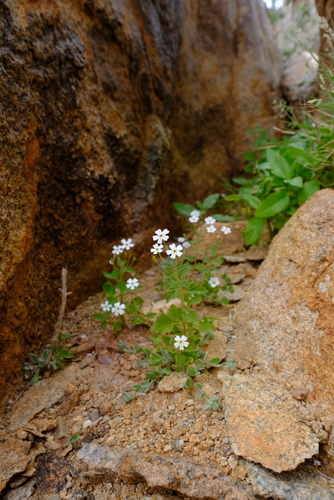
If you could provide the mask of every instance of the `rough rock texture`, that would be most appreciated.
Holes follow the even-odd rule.
[[[256,279],[238,311],[237,357],[251,360],[273,379],[291,389],[298,399],[305,399],[312,409],[315,418],[332,419],[334,407],[333,393],[334,389],[334,373],[333,369],[334,343],[334,191],[327,189],[318,192],[298,210],[274,239],[266,259],[261,266]]]
[[[227,500],[256,500],[248,486],[239,483],[235,480],[214,468],[200,466],[180,457],[165,457],[152,453],[148,454],[118,447],[109,447],[94,443],[84,444],[77,455],[79,469],[84,479],[85,477],[90,481],[95,479],[104,480],[111,480],[118,477],[130,483],[146,481],[149,486],[170,489],[185,495],[190,498],[203,499],[209,498],[213,500],[223,498]]]
[[[25,470],[30,460],[28,453],[32,443],[11,437],[0,443],[0,462],[1,466],[0,471],[0,493],[5,488],[12,476]]]
[[[227,172],[242,165],[242,153],[251,145],[246,131],[257,126],[269,128],[272,123],[271,101],[279,94],[280,62],[262,0],[195,0],[120,1],[116,0],[24,1],[4,0],[0,7],[1,132],[0,223],[0,391],[14,379],[26,355],[44,342],[52,327],[51,314],[58,310],[57,290],[62,266],[68,267],[72,305],[100,287],[100,275],[108,260],[111,243],[121,236],[143,235],[149,237],[154,227],[172,224],[171,202],[193,200],[215,190],[222,170]]]
[[[13,411],[10,424],[10,429],[14,430],[24,426],[39,413],[44,409],[50,407],[57,402],[58,402],[66,395],[65,388],[71,383],[75,377],[77,372],[77,364],[71,364],[65,369],[58,372],[49,379],[45,379],[41,380],[27,391],[24,393],[23,397],[16,402],[13,407]]]
[[[296,471],[277,474],[266,469],[259,465],[244,461],[242,461],[248,472],[248,476],[255,494],[259,495],[262,498],[268,498],[276,500],[334,500],[334,492],[329,486],[327,480],[312,468],[308,466],[301,466]]]
[[[225,375],[223,381],[223,391],[225,406],[225,415],[231,447],[234,453],[248,460],[259,463],[276,472],[280,472],[295,469],[300,463],[318,453],[318,441],[313,431],[305,422],[306,415],[301,404],[295,400],[291,394],[285,389],[259,375],[236,375],[232,377]]]

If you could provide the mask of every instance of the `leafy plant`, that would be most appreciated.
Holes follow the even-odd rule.
[[[124,300],[129,291],[141,289],[137,277],[136,279],[137,271],[132,267],[136,257],[129,251],[134,245],[131,239],[121,239],[121,245],[114,245],[112,252],[114,257],[110,261],[112,268],[112,272],[104,272],[103,275],[109,280],[104,284],[103,289],[107,296],[107,300],[100,305],[104,312],[94,314],[94,318],[101,321],[101,328],[105,328],[108,323],[112,323],[115,335],[124,328],[125,322],[125,316],[130,315],[134,324],[147,323],[148,319],[140,314],[143,303],[143,299],[137,295],[129,301]]]
[[[135,394],[127,392],[123,393],[127,402],[139,395],[148,392],[161,378],[174,372],[185,372],[188,377],[185,383],[185,388],[193,387],[193,378],[199,377],[202,371],[212,367],[219,367],[223,366],[219,358],[205,360],[205,353],[202,349],[213,336],[213,332],[215,317],[200,317],[193,307],[212,295],[212,289],[219,286],[219,279],[213,276],[204,264],[197,262],[194,258],[184,255],[185,247],[171,243],[168,248],[166,244],[169,231],[166,229],[162,231],[158,229],[153,239],[157,241],[151,250],[153,254],[153,260],[160,268],[160,286],[159,290],[164,292],[167,303],[173,299],[179,299],[180,305],[171,304],[168,311],[157,315],[151,329],[152,348],[147,347],[143,348],[136,343],[132,350],[123,342],[118,345],[119,350],[137,353],[145,360],[147,366],[152,367],[152,371],[146,373],[146,380],[140,384],[134,385]],[[199,213],[192,211],[189,220],[193,223],[197,223],[199,219]],[[193,275],[193,264],[201,273],[200,277],[194,281]],[[221,276],[227,283],[221,289],[232,288],[225,274]],[[164,260],[161,253],[165,250],[169,258]],[[210,401],[209,406],[214,406],[214,402]],[[223,303],[229,302],[225,297]],[[197,381],[194,385],[199,388]]]

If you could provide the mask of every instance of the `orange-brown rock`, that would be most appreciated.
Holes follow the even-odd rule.
[[[19,2],[8,0],[0,6],[1,137],[0,212],[0,394],[22,373],[22,363],[29,352],[40,348],[52,331],[52,313],[57,313],[59,306],[58,288],[62,266],[69,270],[70,307],[101,287],[101,272],[109,260],[110,245],[121,237],[135,235],[139,254],[156,227],[174,226],[170,207],[173,201],[194,201],[217,189],[221,172],[241,167],[243,155],[251,140],[246,131],[257,126],[267,128],[272,126],[272,100],[279,96],[280,62],[262,0],[217,0],[159,0],[155,2],[104,0],[24,0]]]
[[[334,348],[334,190],[326,189],[318,192],[297,211],[275,238],[252,286],[238,311],[237,348],[237,357],[250,359],[262,369],[271,379],[284,385],[299,399],[304,399],[317,419],[332,419],[334,408],[334,372],[333,368]]]
[[[288,390],[259,375],[237,375],[232,377],[226,375],[223,379],[223,390],[225,413],[229,438],[233,452],[253,462],[260,463],[268,469],[278,472],[293,470],[306,459],[318,453],[319,448],[316,436],[305,420],[307,413],[301,403],[295,400]]]

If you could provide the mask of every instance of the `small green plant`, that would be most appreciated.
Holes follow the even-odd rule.
[[[39,380],[41,374],[47,369],[51,369],[55,370],[64,368],[65,361],[73,358],[73,355],[64,345],[66,341],[70,336],[61,332],[62,324],[66,306],[66,302],[67,296],[72,292],[67,292],[67,269],[62,269],[62,287],[60,290],[62,294],[62,301],[58,319],[55,325],[55,332],[50,347],[46,347],[43,351],[41,355],[39,355],[32,353],[29,356],[30,361],[25,363],[24,368],[26,377],[30,378],[30,384],[33,385]]]
[[[132,266],[135,261],[135,257],[130,251],[134,246],[131,238],[121,240],[121,245],[115,245],[112,250],[113,258],[109,261],[112,266],[112,271],[103,273],[108,280],[104,285],[103,289],[107,296],[107,300],[101,304],[101,308],[104,312],[95,314],[94,318],[101,321],[101,328],[105,328],[108,323],[112,324],[115,335],[124,328],[126,316],[131,316],[133,324],[147,323],[148,319],[141,315],[140,312],[143,304],[143,300],[140,296],[136,296],[128,301],[124,300],[126,295],[133,290],[137,291],[141,289],[138,279],[136,278],[137,272]]]
[[[81,440],[82,439],[80,435],[76,433],[72,435],[69,440],[70,443],[75,443]]]
[[[131,349],[123,342],[118,345],[120,350],[137,353],[141,356],[140,365],[152,366],[152,371],[146,373],[146,380],[140,384],[134,386],[135,394],[127,392],[123,393],[127,402],[150,390],[161,378],[174,372],[185,372],[187,376],[185,388],[193,388],[193,378],[199,377],[202,371],[210,368],[223,366],[219,358],[206,360],[203,348],[213,336],[215,317],[200,317],[194,307],[212,295],[212,290],[220,285],[220,281],[217,276],[213,276],[206,266],[192,257],[184,255],[185,247],[190,247],[183,242],[183,246],[172,243],[167,247],[166,242],[169,238],[167,229],[156,231],[153,238],[156,242],[151,249],[153,260],[160,268],[160,286],[159,290],[164,292],[167,303],[173,299],[179,299],[179,305],[172,304],[167,313],[163,312],[155,317],[155,321],[151,327],[152,334],[151,339],[153,346],[143,348],[136,344]],[[193,224],[198,223],[201,213],[195,210],[190,213],[189,221]],[[201,273],[199,278],[193,279],[194,264]],[[206,221],[207,227],[212,227],[214,222],[211,217]],[[216,408],[217,401],[208,401],[211,409]],[[224,291],[227,287],[233,290],[228,283],[221,287]],[[164,259],[161,254],[165,250],[168,257]],[[226,281],[228,277],[224,274],[220,277]],[[221,303],[228,303],[227,298]],[[201,241],[197,239],[195,245]]]

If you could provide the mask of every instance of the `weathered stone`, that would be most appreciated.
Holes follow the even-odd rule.
[[[22,486],[14,490],[9,492],[4,496],[3,500],[28,500],[32,495],[35,489],[34,484],[35,486],[35,480],[31,480]]]
[[[157,387],[160,392],[175,392],[183,388],[186,381],[188,377],[185,373],[179,373],[175,372],[170,375],[168,375],[164,376],[162,380],[159,383]]]
[[[43,379],[33,386],[28,389],[24,394],[13,406],[13,411],[9,427],[13,431],[24,426],[36,415],[46,408],[50,407],[61,400],[65,394],[65,390],[68,385],[75,377],[77,373],[77,366],[73,363],[53,375],[48,379]]]
[[[333,334],[334,312],[334,190],[326,189],[318,192],[297,211],[273,240],[270,250],[245,298],[237,309],[236,342],[236,357],[248,359],[256,364],[275,381],[291,389],[292,393],[304,398],[307,404],[311,406],[315,418],[331,418],[334,411],[334,372],[331,368],[334,354]]]
[[[246,259],[251,261],[255,261],[264,260],[268,252],[268,248],[263,247],[258,245],[252,245],[245,253]]]
[[[15,438],[9,438],[0,443],[0,493],[5,488],[9,481],[14,475],[24,471],[27,467],[30,461],[30,457],[27,456],[32,443],[28,441],[22,441]]]
[[[151,453],[146,454],[138,451],[115,447],[111,448],[94,443],[84,444],[84,445],[77,455],[78,461],[78,469],[81,475],[89,481],[95,480],[104,481],[113,480],[118,477],[129,483],[138,483],[144,480],[151,487],[159,487],[173,490],[190,498],[203,499],[209,498],[215,500],[223,498],[227,500],[256,500],[248,486],[240,483],[213,467],[204,467],[193,463],[180,457],[169,457]]]
[[[149,252],[143,252],[157,224],[172,228],[176,222],[170,209],[173,201],[193,202],[212,192],[220,181],[221,170],[230,171],[243,165],[243,153],[250,148],[252,139],[247,132],[255,126],[272,129],[273,119],[272,100],[280,96],[281,61],[262,0],[239,0],[237,9],[235,1],[181,0],[135,1],[101,0],[40,2],[7,0],[0,9],[2,114],[1,119],[2,141],[0,219],[0,322],[1,326],[0,391],[4,392],[21,371],[24,358],[43,344],[53,330],[51,315],[57,308],[60,270],[66,265],[69,271],[69,287],[73,293],[68,299],[68,306],[72,307],[101,286],[101,273],[110,257],[110,247],[120,236],[136,234],[136,251],[144,260],[149,258]]]
[[[218,358],[221,360],[225,359],[226,355],[226,341],[223,332],[215,331],[214,334],[214,338],[210,340],[206,346],[201,349],[205,352],[205,360],[210,361],[211,359]]]
[[[248,460],[259,463],[272,470],[278,472],[295,469],[300,463],[318,453],[318,441],[313,431],[305,422],[306,414],[302,405],[293,398],[289,391],[259,375],[235,375],[231,377],[222,372],[217,375],[223,382],[223,392],[225,403],[225,414],[231,447],[234,453]]]
[[[281,500],[334,500],[334,494],[333,489],[329,487],[326,479],[318,473],[310,466],[301,466],[296,470],[292,472],[286,472],[279,474],[270,471],[259,465],[244,461],[242,461],[243,466],[248,470],[248,477],[251,483],[254,493],[260,497]]]

